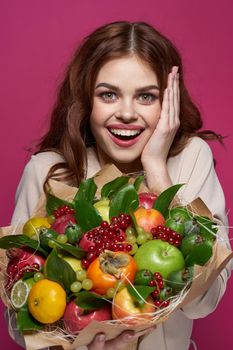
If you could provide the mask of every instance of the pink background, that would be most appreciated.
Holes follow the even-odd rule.
[[[233,206],[233,195],[231,175],[232,163],[232,117],[233,103],[232,92],[233,70],[232,12],[233,8],[231,0],[216,0],[212,2],[200,0],[193,1],[181,0],[176,1],[138,0],[123,1],[57,0],[38,1],[26,0],[0,0],[0,18],[1,38],[0,43],[1,57],[1,125],[0,129],[1,175],[0,183],[1,213],[0,226],[9,224],[14,204],[14,194],[24,166],[29,156],[27,150],[38,138],[46,127],[46,121],[55,97],[55,89],[60,80],[69,58],[80,39],[88,34],[98,26],[116,20],[147,21],[172,39],[182,53],[187,84],[194,99],[202,111],[205,128],[214,130],[228,137],[225,142],[225,149],[215,143],[211,144],[217,163],[217,171],[226,195],[230,223],[233,224],[232,210]],[[225,295],[216,311],[210,316],[195,323],[193,338],[197,342],[199,350],[232,349],[232,325],[233,303],[232,299],[233,287],[231,278]],[[1,315],[0,338],[8,350],[16,350],[20,348],[10,340],[4,320]],[[229,236],[232,238],[232,229]]]

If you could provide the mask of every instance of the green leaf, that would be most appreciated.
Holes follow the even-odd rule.
[[[29,313],[28,306],[26,305],[21,308],[20,309],[17,314],[17,327],[20,332],[29,331],[34,331],[43,329],[43,324],[40,323],[32,317],[33,316]]]
[[[166,219],[168,215],[168,209],[170,204],[178,191],[184,184],[177,184],[170,187],[161,193],[157,198],[153,205],[153,209],[155,209],[159,211]]]
[[[141,285],[137,285],[131,286],[132,285],[127,285],[127,288],[129,292],[139,307],[143,307],[148,296],[154,291],[156,287],[153,287]]]
[[[204,266],[202,265],[206,264],[211,257],[213,252],[212,245],[211,241],[210,241],[207,240],[202,243],[193,247],[192,251],[186,256],[185,261],[185,265],[188,266],[193,266],[194,264]]]
[[[122,213],[127,213],[129,214],[131,209],[136,210],[139,204],[139,201],[137,192],[133,184],[128,184],[123,187],[117,192],[116,192],[111,201],[109,215],[110,219],[115,216],[117,216],[121,214]]]
[[[91,203],[90,203],[85,200],[80,199],[75,201],[75,217],[78,223],[81,228],[82,232],[86,232],[90,230],[95,227],[99,226],[103,220],[102,219],[102,218],[98,212]]]
[[[49,239],[54,242],[57,248],[59,248],[64,251],[77,258],[77,259],[81,259],[87,256],[87,252],[80,247],[69,244],[63,243],[58,242],[56,239],[52,238]]]
[[[142,176],[138,176],[135,180],[133,184],[136,190],[137,191],[138,191],[141,184],[145,179],[145,176],[141,175]]]
[[[109,198],[113,196],[118,190],[128,183],[129,179],[129,176],[121,176],[119,177],[118,177],[112,181],[107,183],[102,187],[101,194],[101,198]]]
[[[37,251],[41,253],[45,256],[48,256],[48,252],[44,250],[44,249],[40,247],[38,241],[30,238],[23,234],[19,234],[21,235],[10,235],[0,238],[0,248],[2,249],[19,248],[25,246],[26,246],[35,250],[35,252]]]
[[[66,201],[55,196],[50,193],[47,194],[46,211],[48,215],[50,215],[52,214],[54,210],[55,210],[59,207],[67,205],[68,206],[71,208],[75,207],[74,206],[72,202]]]
[[[105,299],[99,295],[86,291],[81,291],[80,293],[79,291],[77,298],[75,299],[75,303],[81,308],[85,310],[91,310],[100,309],[110,303]]]
[[[70,287],[73,282],[76,281],[76,276],[75,272],[67,262],[58,256],[55,249],[53,249],[46,261],[46,266],[45,264],[44,271],[45,275],[47,278],[57,282],[64,288],[67,294],[70,292]]]
[[[96,192],[97,190],[97,186],[94,181],[93,178],[90,178],[80,183],[80,185],[79,189],[74,198],[74,201],[80,200],[80,201],[84,200],[88,202],[88,203],[92,203]]]

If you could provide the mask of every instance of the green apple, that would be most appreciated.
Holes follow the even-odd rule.
[[[147,242],[139,247],[134,257],[139,270],[144,269],[148,269],[153,273],[158,272],[166,279],[168,275],[173,271],[184,269],[185,263],[183,255],[180,250],[176,247],[162,240],[152,240]]]
[[[109,199],[104,199],[96,202],[94,204],[95,209],[96,209],[103,219],[103,220],[108,222],[109,223],[110,223],[109,216]]]

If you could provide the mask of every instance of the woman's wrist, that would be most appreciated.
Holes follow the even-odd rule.
[[[168,172],[167,165],[165,164],[154,163],[155,164],[152,169],[152,167],[146,167],[145,165],[144,169],[146,174],[147,185],[150,191],[155,192],[153,193],[159,194],[163,191],[167,189],[168,187],[172,186],[172,182],[170,176]]]

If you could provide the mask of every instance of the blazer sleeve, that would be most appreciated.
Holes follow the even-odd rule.
[[[218,234],[219,244],[225,244],[230,250],[231,248],[228,237],[228,222],[225,210],[225,201],[224,194],[215,170],[213,158],[211,150],[207,143],[202,140],[196,138],[193,143],[194,144],[187,148],[187,156],[185,164],[186,169],[186,173],[180,181],[187,183],[180,192],[181,197],[187,204],[199,196],[204,202],[212,213],[214,220],[219,226]],[[204,317],[214,311],[222,297],[226,289],[227,281],[230,276],[232,267],[232,262],[229,262],[219,275],[210,288],[202,295],[183,307],[182,310],[188,318],[195,319]]]

